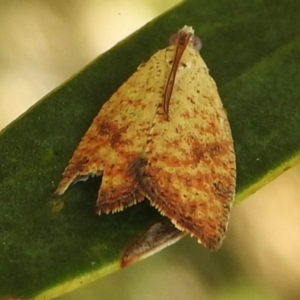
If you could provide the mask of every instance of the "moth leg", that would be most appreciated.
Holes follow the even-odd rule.
[[[149,256],[176,242],[186,234],[178,229],[166,218],[151,225],[150,228],[139,237],[125,252],[121,260],[121,266],[124,267],[136,261],[140,260]]]

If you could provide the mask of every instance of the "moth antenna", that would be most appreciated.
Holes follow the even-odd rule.
[[[168,119],[169,119],[169,109],[170,101],[172,94],[176,77],[177,70],[182,56],[187,46],[190,42],[192,37],[193,37],[193,33],[189,32],[188,33],[182,30],[178,31],[178,35],[175,54],[171,70],[165,87],[163,101],[163,108],[164,112]]]

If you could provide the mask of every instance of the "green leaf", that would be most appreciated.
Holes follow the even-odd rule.
[[[2,132],[0,138],[0,155],[1,159],[0,178],[0,297],[7,295],[23,298],[48,299],[118,269],[122,255],[128,246],[152,224],[163,217],[145,201],[118,214],[98,216],[94,214],[95,202],[100,179],[94,179],[74,185],[61,198],[53,198],[52,194],[71,155],[101,106],[120,85],[133,73],[138,65],[159,49],[165,47],[169,36],[184,25],[191,25],[202,39],[204,47],[201,53],[218,85],[221,97],[227,110],[233,133],[237,158],[238,179],[237,184],[237,201],[241,200],[300,160],[300,107],[299,103],[300,87],[299,59],[300,55],[300,40],[298,32],[300,25],[300,2],[295,0],[237,1],[232,0],[220,1],[189,0],[158,18],[100,57],[69,81],[48,95]]]

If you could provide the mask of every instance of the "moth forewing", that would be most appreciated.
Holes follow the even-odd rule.
[[[199,53],[195,48],[202,44],[193,35],[194,31],[190,26],[184,26],[175,37],[176,44],[158,51],[131,76],[112,96],[103,106],[79,144],[65,171],[56,191],[57,195],[63,194],[72,183],[94,176],[103,175],[97,201],[97,213],[115,212],[141,201],[147,196],[153,206],[170,219],[177,228],[197,237],[203,245],[213,250],[219,247],[225,235],[231,206],[234,197],[236,172],[233,142],[227,117],[218,93],[216,85]]]

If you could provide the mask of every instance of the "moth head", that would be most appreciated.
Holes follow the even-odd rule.
[[[169,39],[169,44],[172,45],[176,45],[178,41],[179,35],[180,33],[191,34],[190,42],[190,46],[194,48],[195,50],[200,51],[200,50],[202,47],[202,43],[199,37],[195,36],[194,35],[194,31],[192,27],[186,25],[175,34],[171,35],[171,36]]]

